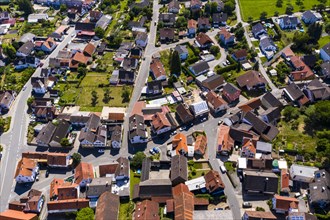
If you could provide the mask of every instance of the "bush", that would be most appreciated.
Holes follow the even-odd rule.
[[[260,211],[265,212],[265,209],[261,207],[256,207],[256,211]]]

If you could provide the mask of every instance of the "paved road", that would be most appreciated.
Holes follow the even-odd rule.
[[[0,173],[0,211],[4,211],[6,208],[10,198],[10,194],[14,191],[14,186],[15,182],[13,181],[17,162],[21,157],[22,148],[26,143],[26,136],[28,124],[29,123],[28,118],[26,101],[30,96],[32,89],[31,85],[30,80],[26,84],[26,90],[19,93],[15,101],[8,114],[10,116],[12,116],[11,127],[9,131],[1,135],[0,140],[1,144],[5,147],[3,158],[1,162]],[[50,56],[51,57],[56,57],[59,51],[64,48],[71,39],[71,35],[74,31],[74,29],[70,28],[66,37],[47,58],[43,60],[44,64],[44,68],[48,66]],[[33,76],[39,76],[40,74],[41,68],[37,68]]]

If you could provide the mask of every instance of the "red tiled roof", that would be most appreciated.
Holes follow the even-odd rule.
[[[289,174],[286,169],[282,169],[281,172],[281,188],[282,192],[283,190],[287,190],[289,187]]]
[[[21,211],[12,210],[8,209],[3,212],[0,213],[0,219],[3,220],[37,220],[38,218],[37,214],[33,213],[25,213]]]
[[[191,20],[188,20],[188,29],[191,28],[195,28],[196,30],[197,26],[197,21],[193,19],[189,19]]]
[[[213,43],[212,39],[206,34],[202,32],[200,32],[196,38],[196,41],[201,45],[212,43]]]
[[[48,211],[59,210],[65,210],[76,209],[80,209],[84,208],[89,207],[89,200],[84,198],[80,198],[78,199],[60,200],[54,201],[50,201],[47,203],[47,207]]]
[[[161,129],[165,127],[170,127],[171,125],[171,124],[167,118],[165,114],[166,113],[160,112],[158,112],[152,116],[152,122],[151,122],[153,127],[156,131]]]
[[[295,198],[288,197],[284,196],[281,196],[276,194],[274,197],[276,200],[276,207],[273,207],[280,210],[284,210],[287,211],[291,208],[293,209],[297,209],[298,207],[299,201]]]
[[[22,158],[19,162],[17,166],[15,177],[15,179],[18,175],[27,176],[31,176],[33,171],[33,169],[37,167],[37,163],[36,160],[26,158]]]
[[[95,51],[96,47],[91,43],[88,43],[84,49],[83,53],[86,54],[91,57]]]
[[[227,102],[219,96],[213,91],[209,91],[206,95],[206,99],[208,103],[212,105],[214,109],[216,109],[224,105],[227,105]]]
[[[153,59],[151,63],[150,64],[150,69],[153,73],[156,78],[160,77],[161,76],[166,76],[166,73],[164,67],[162,63],[159,59]]]
[[[159,204],[156,202],[149,200],[145,200],[141,202],[139,202],[137,203],[135,208],[134,219],[137,220],[158,220],[160,219],[159,212]]]
[[[206,189],[211,193],[219,189],[224,189],[225,187],[225,186],[220,176],[219,172],[212,170],[205,175],[204,176],[206,184]]]
[[[87,162],[82,162],[76,167],[75,172],[75,181],[78,185],[82,180],[91,178],[92,180],[94,177],[94,173],[92,164],[86,163]]]
[[[194,201],[194,197],[193,193],[191,193],[186,185],[181,183],[182,184],[176,185],[178,186],[173,187],[172,192],[173,190],[174,204],[174,213],[175,219],[180,219],[191,220],[193,219]]]
[[[220,124],[218,135],[218,147],[220,147],[221,148],[217,150],[223,151],[227,151],[230,152],[234,145],[234,143],[233,139],[229,136],[230,127],[222,124],[221,126]]]
[[[222,34],[226,40],[230,39],[233,35],[224,28],[221,28],[219,32],[220,37]]]
[[[180,154],[181,151],[188,152],[187,139],[187,138],[183,133],[179,133],[175,135],[172,141],[172,145],[176,150],[176,154]]]
[[[294,52],[292,51],[290,47],[285,48],[282,52],[286,57],[290,57],[295,56]]]
[[[197,137],[195,141],[194,149],[195,153],[197,151],[201,153],[203,156],[205,153],[205,152],[207,145],[207,140],[206,136],[202,135],[201,135],[197,136]]]

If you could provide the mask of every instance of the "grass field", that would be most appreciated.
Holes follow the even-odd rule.
[[[330,36],[327,36],[320,38],[319,42],[318,40],[319,48],[321,48],[325,45],[330,42]]]
[[[287,0],[283,0],[283,3],[281,8],[276,7],[276,1],[278,0],[239,0],[240,7],[242,18],[246,22],[250,16],[254,19],[252,20],[258,20],[260,17],[261,12],[265,11],[266,13],[267,11],[267,17],[275,16],[274,15],[275,11],[279,12],[280,15],[285,13],[286,8],[288,3],[292,4],[295,12],[299,11],[300,7],[296,5],[296,1]],[[311,9],[313,5],[315,5],[319,4],[319,1],[315,0],[303,0],[304,7],[304,11],[305,10]],[[330,6],[330,1],[327,1],[327,6]]]

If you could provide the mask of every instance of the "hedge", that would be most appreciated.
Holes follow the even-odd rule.
[[[185,66],[182,66],[182,73],[183,71],[185,75],[187,75],[192,76],[195,80],[196,76]]]
[[[235,63],[230,65],[217,70],[217,74],[220,74],[231,71],[232,70],[236,70],[237,68],[237,64],[235,61]]]

